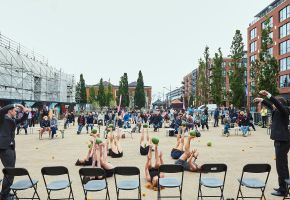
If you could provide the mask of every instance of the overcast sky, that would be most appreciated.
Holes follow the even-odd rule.
[[[128,72],[129,82],[137,81],[138,71],[142,70],[145,84],[153,87],[153,97],[163,96],[167,91],[163,87],[174,89],[181,84],[182,77],[197,67],[198,60],[202,55],[206,44],[210,47],[211,57],[220,46],[224,55],[228,55],[233,35],[236,29],[241,29],[246,45],[246,31],[249,24],[257,13],[270,4],[273,0],[159,0],[64,0],[0,0],[1,9],[0,16],[0,33],[45,56],[53,67],[61,68],[67,73],[74,74],[78,82],[80,73],[83,73],[87,84],[96,84],[102,77],[105,81],[110,79],[113,84],[117,84],[124,72]]]

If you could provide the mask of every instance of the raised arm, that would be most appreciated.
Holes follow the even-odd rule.
[[[27,120],[28,116],[28,114],[31,110],[27,108],[20,104],[15,105],[20,108],[23,112],[23,116],[19,119],[16,119],[16,124],[22,123],[23,121]]]
[[[271,104],[267,99],[263,99],[261,102],[262,104],[271,110],[273,110],[272,102]]]
[[[288,114],[288,109],[285,108],[281,102],[274,97],[268,92],[264,90],[263,90],[259,92],[261,95],[265,96],[270,100],[268,101],[272,102],[279,111],[280,112],[284,114],[284,115],[288,115],[289,113]]]

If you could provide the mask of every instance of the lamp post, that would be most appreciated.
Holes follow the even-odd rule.
[[[171,85],[170,84],[170,89],[168,89],[168,88],[164,86],[163,88],[169,91],[169,101],[170,103],[167,105],[171,106]]]

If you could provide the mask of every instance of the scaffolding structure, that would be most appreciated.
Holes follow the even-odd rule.
[[[75,103],[75,82],[74,75],[68,74],[65,73],[48,65],[48,61],[41,55],[30,50],[16,42],[0,34],[0,99],[17,100],[40,102]]]

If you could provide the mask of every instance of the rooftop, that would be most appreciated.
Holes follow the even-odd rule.
[[[277,0],[273,1],[270,5],[267,6],[261,11],[257,14],[256,13],[254,21],[249,24],[250,26],[255,23],[259,20],[265,16],[280,5],[286,1],[287,0]]]
[[[287,0],[275,0],[275,1],[271,3],[271,4],[266,7],[255,16],[256,17],[261,18],[263,17],[273,10],[281,4]]]

